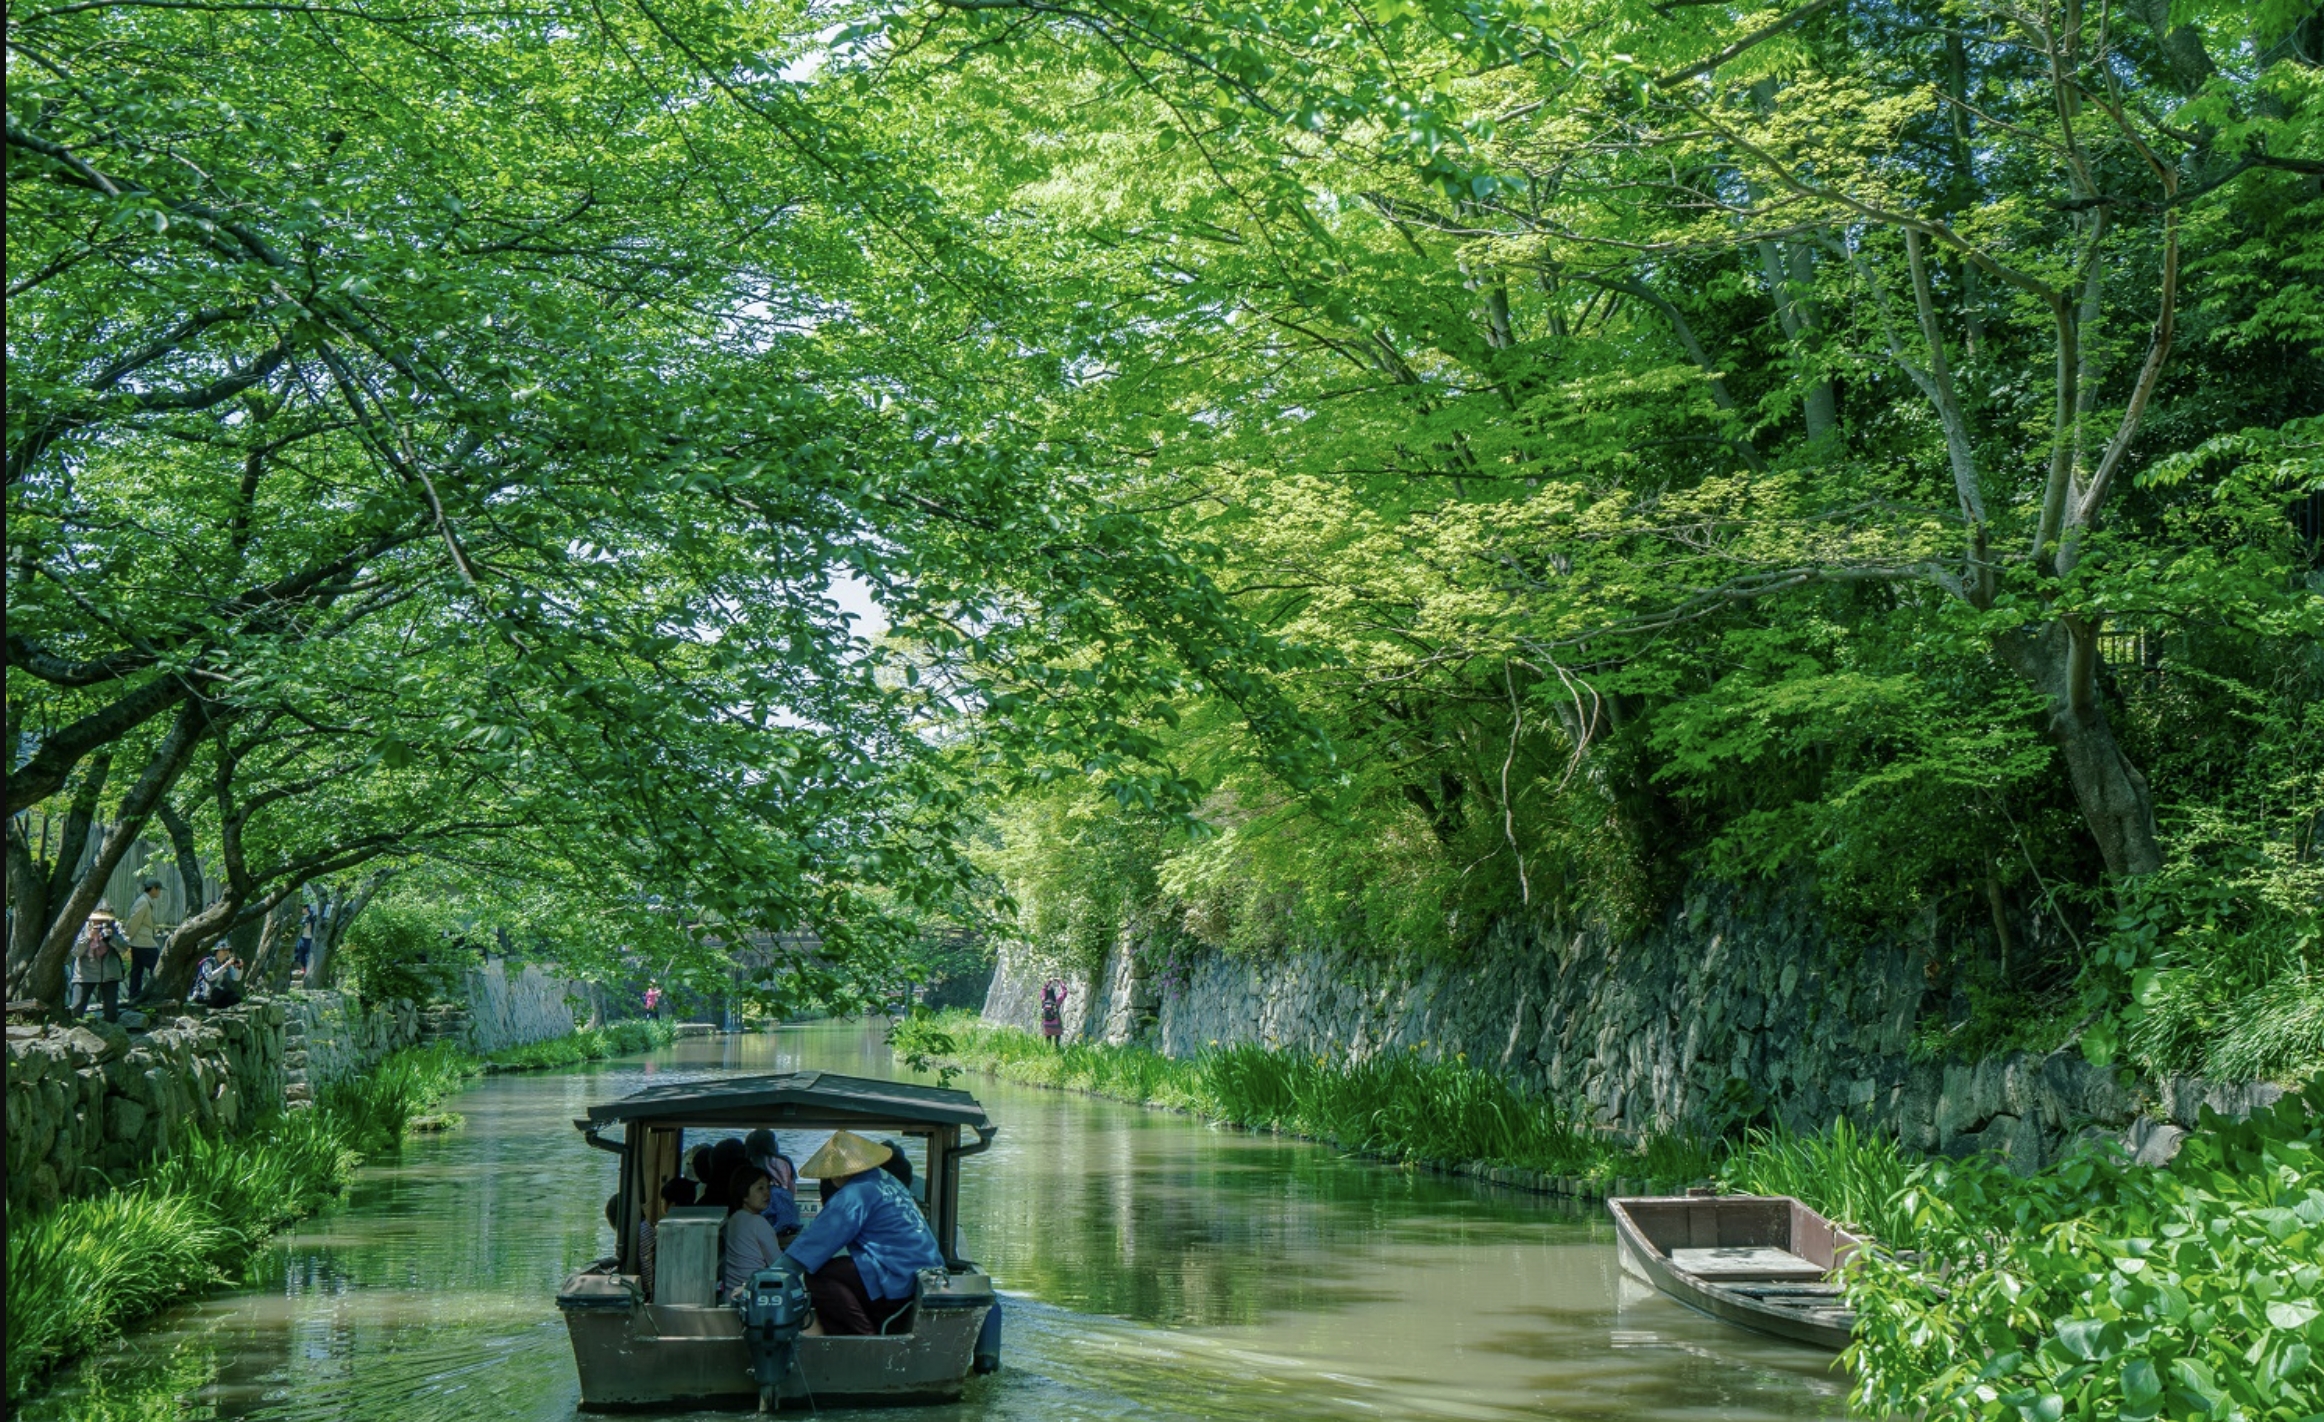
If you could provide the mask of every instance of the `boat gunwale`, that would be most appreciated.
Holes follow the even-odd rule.
[[[1748,1281],[1714,1282],[1682,1267],[1647,1231],[1631,1209],[1639,1205],[1719,1206],[1726,1203],[1786,1207],[1787,1249],[1802,1213],[1815,1219],[1831,1232],[1834,1261],[1825,1266],[1827,1277],[1837,1272],[1847,1257],[1866,1243],[1794,1197],[1749,1195],[1615,1197],[1607,1201],[1621,1249],[1665,1296],[1725,1323],[1796,1342],[1836,1351],[1848,1345],[1853,1331],[1854,1311],[1841,1306],[1848,1316],[1846,1326],[1773,1305],[1739,1292],[1734,1286]]]

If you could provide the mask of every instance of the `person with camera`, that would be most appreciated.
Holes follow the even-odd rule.
[[[70,960],[70,990],[68,1016],[75,1018],[85,1015],[92,998],[100,1000],[105,1021],[118,1022],[121,986],[126,974],[123,943],[119,938],[114,913],[101,905],[91,916]]]
[[[187,997],[188,1003],[215,1008],[231,1007],[242,1000],[243,963],[234,954],[229,943],[222,940],[198,968],[193,986]]]

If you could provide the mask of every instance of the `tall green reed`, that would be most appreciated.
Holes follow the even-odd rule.
[[[984,1024],[968,1014],[952,1014],[911,1029],[902,1048],[926,1051],[940,1035],[951,1056],[967,1066],[1022,1083],[1083,1091],[1191,1112],[1240,1127],[1281,1130],[1387,1158],[1441,1164],[1482,1161],[1559,1175],[1603,1178],[1638,1177],[1673,1186],[1707,1176],[1715,1160],[1715,1143],[1684,1137],[1655,1137],[1634,1150],[1583,1124],[1558,1103],[1528,1094],[1457,1057],[1446,1061],[1407,1051],[1347,1062],[1247,1043],[1213,1048],[1188,1061],[1136,1047],[1079,1043],[1061,1048],[1027,1032]]]
[[[675,1024],[652,1020],[624,1020],[490,1053],[483,1059],[490,1068],[501,1071],[550,1069],[648,1051],[669,1045],[675,1036]]]
[[[1819,1133],[1804,1134],[1782,1129],[1748,1131],[1718,1170],[1723,1186],[1742,1193],[1788,1195],[1799,1199],[1830,1218],[1893,1245],[1907,1246],[1913,1232],[1912,1212],[1902,1196],[1919,1161],[1892,1138],[1861,1130],[1843,1117]]]
[[[394,1150],[410,1117],[447,1092],[473,1067],[464,1054],[442,1046],[408,1051],[387,1058],[370,1078],[329,1090],[315,1107],[270,1118],[236,1139],[194,1136],[132,1183],[27,1215],[10,1209],[7,1233],[5,1349],[9,1399],[20,1399],[61,1363],[103,1345],[133,1323],[190,1291],[232,1279],[273,1230],[337,1196],[361,1157]]]

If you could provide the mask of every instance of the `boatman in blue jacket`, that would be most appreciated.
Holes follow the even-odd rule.
[[[944,1267],[935,1235],[904,1184],[882,1167],[893,1153],[889,1146],[841,1129],[799,1169],[802,1176],[838,1182],[819,1213],[789,1245],[784,1253],[802,1269],[825,1335],[871,1335],[912,1302],[919,1270]]]

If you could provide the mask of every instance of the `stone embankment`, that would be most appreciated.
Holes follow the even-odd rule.
[[[2093,1068],[2078,1052],[2018,1053],[1972,1062],[1927,1061],[1911,1049],[1923,1013],[1945,1007],[1932,993],[1932,942],[1835,943],[1803,913],[1698,891],[1653,932],[1621,942],[1598,930],[1526,933],[1505,928],[1463,961],[1308,951],[1261,958],[1223,956],[1175,934],[1124,941],[1097,970],[1075,976],[1065,1012],[1069,1040],[1139,1041],[1175,1057],[1214,1045],[1253,1042],[1348,1058],[1410,1049],[1467,1060],[1526,1088],[1581,1107],[1599,1124],[1638,1133],[1768,1111],[1796,1128],[1814,1129],[1844,1116],[1931,1153],[1997,1152],[2026,1172],[2059,1156],[2079,1134],[2105,1130],[2147,1158],[2165,1158],[2205,1105],[2238,1115],[2281,1095],[2273,1085],[2141,1079],[2121,1068]],[[987,1020],[1034,1029],[1044,971],[1023,955],[1004,952],[984,1009]]]
[[[234,1134],[268,1113],[310,1104],[334,1084],[361,1076],[398,1048],[445,1040],[482,1054],[574,1032],[565,981],[531,965],[512,976],[497,960],[470,974],[467,1001],[421,1007],[407,1001],[367,1002],[351,991],[298,992],[215,1011],[191,1006],[169,1009],[152,1020],[123,1015],[144,1030],[133,1031],[94,1018],[71,1025],[11,1025],[7,1028],[6,1123],[7,1199],[11,1206],[35,1208],[130,1177],[175,1150],[190,1134]]]
[[[567,998],[582,992],[581,985],[547,973],[537,964],[526,965],[512,978],[504,961],[496,959],[470,971],[467,978],[468,1048],[482,1055],[542,1040],[572,1035],[576,1027]]]
[[[296,993],[216,1011],[188,1006],[136,1033],[95,1018],[71,1025],[7,1027],[7,1198],[12,1206],[40,1206],[130,1177],[195,1134],[233,1134],[272,1112],[306,1101],[333,1082],[361,1074],[416,1037],[417,1014],[408,1002],[366,1008],[352,993]]]
[[[286,1100],[292,1105],[311,1102],[332,1085],[365,1074],[392,1052],[420,1042],[420,1009],[406,1000],[367,1004],[350,992],[293,992],[286,997],[283,1027]]]

